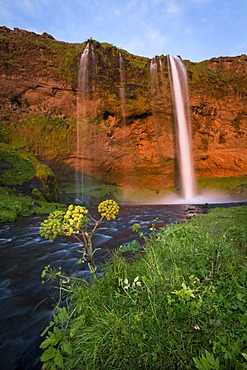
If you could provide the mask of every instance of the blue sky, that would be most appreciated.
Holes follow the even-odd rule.
[[[247,0],[0,0],[0,25],[5,26],[12,29],[16,27],[41,34],[47,32],[60,41],[73,42],[83,42],[91,37],[100,42],[107,42],[135,54],[151,58],[156,55],[179,54],[184,59],[189,59],[193,61],[201,61],[213,57],[238,55],[247,53]]]

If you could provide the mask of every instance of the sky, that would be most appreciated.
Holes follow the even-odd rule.
[[[247,0],[0,0],[0,25],[11,29],[18,28],[41,34],[45,32],[53,36],[56,40],[74,43],[81,43],[91,38],[101,42],[106,42],[136,55],[152,58],[156,55],[179,55],[183,58],[196,62],[220,56],[235,56],[247,53]]]

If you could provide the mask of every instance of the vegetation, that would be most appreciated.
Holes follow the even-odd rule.
[[[76,121],[71,118],[64,119],[58,118],[53,118],[50,116],[45,114],[43,115],[38,115],[28,116],[18,123],[12,123],[8,126],[2,125],[0,127],[0,139],[4,142],[12,145],[16,148],[20,148],[33,153],[38,156],[47,158],[48,159],[53,159],[60,160],[75,151],[76,141]]]
[[[1,171],[0,182],[0,222],[10,222],[16,220],[17,217],[29,214],[49,212],[63,206],[58,204],[59,198],[59,193],[57,183],[53,173],[50,168],[43,164],[32,154],[4,143],[0,143],[0,167]],[[49,202],[49,207],[47,207],[47,202]]]
[[[247,176],[242,176],[238,177],[223,177],[211,178],[199,179],[198,181],[198,185],[200,190],[211,189],[218,190],[225,193],[229,195],[240,197],[243,199],[246,198],[247,194]]]
[[[17,73],[21,70],[22,63],[23,59],[29,60],[29,64],[33,68],[29,68],[29,75],[35,73],[45,78],[51,76],[56,80],[64,81],[65,83],[75,85],[77,84],[78,66],[80,55],[85,46],[85,43],[76,44],[72,44],[55,40],[53,37],[45,33],[42,35],[38,35],[34,33],[16,29],[14,32],[5,27],[1,27],[0,37],[0,42],[4,45],[8,45],[8,48],[1,48],[0,53],[1,60],[7,67],[9,73]]]
[[[94,233],[102,220],[105,218],[108,220],[115,219],[117,214],[118,214],[119,208],[118,204],[113,200],[106,200],[99,203],[98,210],[101,216],[99,220],[95,220],[92,216],[89,219],[88,211],[85,207],[69,205],[67,211],[55,211],[49,215],[48,219],[44,220],[40,228],[40,235],[51,240],[63,235],[71,237],[80,242],[83,247],[81,252],[82,254],[81,263],[88,259],[88,265],[93,278],[97,280],[96,271],[97,269],[95,264],[94,257],[95,250],[93,248],[92,238]],[[92,230],[89,234],[88,227],[92,221],[93,223]]]
[[[127,259],[120,252],[116,252],[104,275],[92,285],[81,279],[66,276],[59,270],[45,270],[44,276],[51,279],[58,278],[61,301],[56,307],[52,320],[43,333],[42,354],[43,369],[101,369],[158,369],[246,369],[246,355],[245,349],[246,333],[246,291],[247,207],[234,207],[226,209],[214,209],[205,214],[192,219],[185,224],[179,224],[164,228],[157,232],[152,226],[152,235],[144,238],[144,248]],[[135,229],[143,237],[140,228],[135,224]],[[137,243],[132,243],[135,249]]]
[[[186,66],[190,74],[190,86],[192,89],[196,89],[197,93],[206,89],[211,92],[211,94],[217,98],[221,98],[223,93],[227,93],[228,86],[232,86],[232,91],[236,94],[241,94],[245,91],[246,81],[246,75],[245,71],[243,67],[243,60],[232,57],[232,61],[234,64],[235,70],[239,71],[233,78],[232,68],[227,69],[225,65],[227,62],[224,57],[222,58],[215,58],[215,65],[212,61],[204,61],[197,63],[192,63],[188,61],[185,61]]]
[[[1,178],[1,183],[7,186],[22,185],[29,180],[31,180],[35,175],[39,178],[45,178],[49,176],[53,176],[53,174],[49,167],[45,165],[40,163],[34,155],[23,150],[15,148],[5,144],[0,143],[0,156],[1,160],[9,164],[9,168],[4,172]]]
[[[18,217],[22,216],[33,215],[31,214],[39,215],[48,214],[56,210],[63,209],[66,207],[63,204],[51,202],[47,202],[38,200],[34,201],[32,197],[23,195],[19,193],[17,194],[9,188],[4,187],[0,187],[0,224],[3,223],[11,222],[15,221]]]
[[[2,187],[0,187],[0,223],[12,222],[16,220],[18,216],[26,215],[32,206],[32,200],[30,197],[26,196],[18,196],[13,193],[10,189]]]

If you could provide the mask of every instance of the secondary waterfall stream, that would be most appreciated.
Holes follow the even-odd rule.
[[[77,100],[77,141],[76,164],[76,178],[75,178],[77,193],[77,199],[81,201],[85,201],[84,197],[85,195],[83,191],[85,184],[85,179],[86,177],[84,173],[85,163],[89,163],[88,167],[90,167],[91,157],[91,152],[94,148],[90,148],[90,144],[93,140],[92,139],[93,132],[90,130],[89,119],[90,113],[94,104],[92,98],[95,88],[94,81],[89,77],[95,73],[95,57],[93,45],[88,42],[82,54],[80,59],[78,79]]]
[[[86,132],[87,106],[86,102],[88,94],[89,86],[89,72],[88,68],[89,52],[89,44],[87,44],[81,56],[79,69],[78,80],[77,103],[77,140],[76,175],[77,195],[77,199],[79,199],[81,192],[81,188],[84,184],[84,177],[82,167],[82,162],[84,159],[85,154],[84,149],[84,145],[82,145]]]

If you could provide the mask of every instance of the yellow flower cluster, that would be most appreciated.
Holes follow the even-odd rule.
[[[62,211],[57,211],[50,213],[49,218],[43,221],[40,227],[40,235],[50,240],[54,239],[58,236],[62,236],[63,235],[68,236],[79,233],[82,227],[88,226],[89,218],[85,216],[88,214],[88,210],[84,207],[80,206],[76,206],[70,205],[66,212]]]
[[[115,219],[119,211],[119,207],[116,201],[112,200],[105,200],[100,203],[98,207],[98,211],[101,215],[101,216],[106,218],[107,220],[114,219]]]
[[[39,231],[41,236],[45,237],[47,239],[51,240],[55,239],[58,235],[64,235],[63,230],[63,226],[62,228],[64,217],[64,212],[62,211],[56,211],[51,213],[50,214],[48,218],[49,219],[44,220],[41,224]]]
[[[69,205],[67,210],[64,216],[64,219],[63,228],[66,236],[70,236],[73,234],[78,234],[81,229],[82,225],[84,225],[85,217],[88,213],[88,211],[85,207],[79,206]]]

